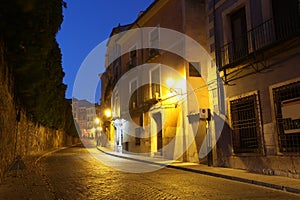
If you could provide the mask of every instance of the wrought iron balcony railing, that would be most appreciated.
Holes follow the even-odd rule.
[[[298,14],[292,21],[290,16],[284,19],[284,17],[279,20],[275,21],[273,18],[266,21],[250,30],[241,37],[239,38],[235,38],[230,42],[219,48],[217,53],[219,57],[218,56],[218,61],[219,70],[230,66],[238,61],[245,59],[250,54],[267,47],[280,41],[284,40],[300,33],[300,20]]]

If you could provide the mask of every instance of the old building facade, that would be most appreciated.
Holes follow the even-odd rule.
[[[102,76],[102,92],[106,92],[107,88],[110,88],[111,96],[112,121],[114,125],[113,147],[118,150],[140,153],[144,153],[154,156],[161,156],[165,158],[199,162],[199,150],[202,145],[206,147],[207,119],[199,120],[199,108],[203,108],[203,111],[213,110],[209,98],[217,86],[211,83],[209,89],[207,82],[215,80],[215,66],[206,50],[205,7],[204,1],[175,1],[155,1],[145,12],[141,13],[135,22],[130,25],[120,26],[113,29],[107,50],[107,71]],[[110,87],[106,87],[110,74],[116,82],[111,81]],[[117,35],[115,33],[118,28],[124,30],[125,26],[127,31]],[[203,159],[206,160],[207,147],[205,149]],[[109,96],[102,96],[103,100]],[[193,42],[198,44],[193,46]]]
[[[217,65],[222,77],[225,86],[226,102],[224,106],[227,110],[227,120],[217,147],[218,155],[218,165],[244,169],[269,174],[279,174],[299,177],[300,164],[299,160],[300,146],[300,130],[298,126],[300,107],[299,99],[300,95],[300,71],[298,67],[300,60],[300,37],[299,4],[298,0],[283,1],[277,0],[268,0],[264,1],[256,0],[208,0],[207,5],[209,31],[216,56]]]
[[[298,126],[299,122],[300,72],[297,68],[299,61],[299,0],[293,0],[286,2],[278,0],[251,0],[161,1],[156,1],[131,24],[114,28],[111,35],[117,35],[108,41],[106,65],[108,70],[101,76],[102,84],[102,95],[101,106],[105,109],[111,107],[112,117],[107,120],[111,145],[117,151],[126,151],[179,160],[213,164],[213,165],[244,169],[261,173],[299,177],[300,130]],[[187,35],[203,48],[191,49],[186,39],[182,39],[172,31]],[[210,116],[202,116],[201,111],[210,111]],[[174,37],[178,41],[171,41]]]

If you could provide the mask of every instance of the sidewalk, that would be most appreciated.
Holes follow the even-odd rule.
[[[245,170],[234,169],[230,168],[214,167],[210,167],[202,164],[183,162],[173,161],[157,158],[149,157],[131,154],[115,152],[107,148],[98,146],[98,150],[109,155],[121,158],[133,160],[161,166],[164,165],[169,168],[172,168],[192,172],[212,176],[232,180],[261,186],[293,193],[296,194],[300,194],[300,179],[296,179],[285,177],[270,175],[265,175],[252,173]],[[169,166],[168,163],[172,163]]]

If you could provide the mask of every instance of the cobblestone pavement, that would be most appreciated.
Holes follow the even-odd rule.
[[[133,174],[121,172],[102,164],[96,159],[83,147],[74,147],[53,154],[40,160],[36,166],[28,169],[17,177],[9,177],[0,187],[0,199],[94,199],[186,199],[281,199],[299,199],[300,196],[270,189],[232,181],[174,169],[166,168],[153,172]],[[127,161],[123,164],[135,167],[140,164],[135,161]],[[121,158],[110,157],[112,163],[123,163]],[[101,153],[94,149],[90,149],[96,153]],[[109,159],[103,153],[103,159]]]

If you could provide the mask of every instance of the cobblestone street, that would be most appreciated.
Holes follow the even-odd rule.
[[[298,195],[291,194],[279,191],[223,179],[175,169],[166,168],[156,171],[148,173],[140,173],[134,174],[121,172],[102,164],[96,159],[83,147],[74,147],[51,154],[40,160],[33,169],[28,169],[17,177],[8,177],[4,184],[0,185],[0,199],[282,199],[299,199]],[[122,158],[110,157],[112,163],[122,163]],[[138,166],[140,164],[135,161],[125,161],[126,165]],[[93,152],[98,153],[105,159],[109,159],[104,154],[100,153],[95,149],[89,149]]]

